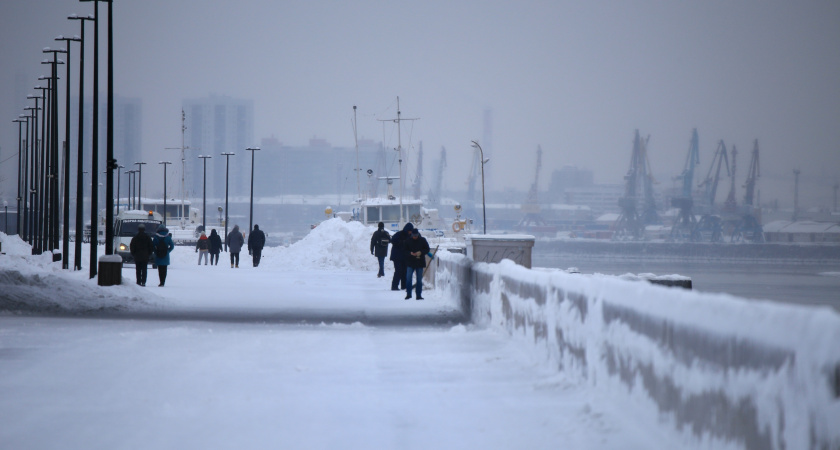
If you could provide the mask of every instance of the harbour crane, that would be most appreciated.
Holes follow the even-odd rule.
[[[727,150],[724,141],[720,139],[712,161],[712,163],[705,179],[699,184],[698,188],[705,188],[704,194],[705,210],[695,228],[695,236],[700,240],[715,242],[720,242],[723,238],[723,222],[720,216],[715,213],[714,205],[717,189],[720,179],[721,169],[725,162],[728,177],[730,170]]]
[[[688,240],[692,241],[696,239],[694,233],[697,222],[693,212],[693,199],[692,195],[694,183],[694,174],[695,168],[699,163],[699,141],[697,129],[693,129],[688,152],[683,173],[676,178],[682,180],[682,191],[680,196],[671,199],[672,207],[678,208],[679,211],[671,230],[670,239],[682,241]]]
[[[721,166],[725,163],[728,177],[730,174],[730,170],[726,146],[723,140],[720,140],[708,172],[706,178],[697,186],[705,189],[705,201],[707,202],[709,209],[708,213],[711,213],[715,202],[716,194],[720,178]],[[714,177],[712,174],[714,171]]]
[[[441,193],[442,185],[444,174],[444,170],[447,165],[446,156],[446,152],[445,147],[441,146],[441,154],[438,167],[435,185],[433,190],[430,190],[428,197],[429,197],[429,203],[433,205],[438,205],[441,200]]]
[[[416,174],[412,187],[413,194],[415,199],[420,199],[421,195],[421,189],[423,173],[423,148],[422,141],[419,142],[418,158]]]
[[[757,179],[760,177],[759,156],[759,148],[758,141],[757,138],[754,142],[754,147],[751,158],[750,167],[748,173],[747,179],[744,186],[745,188],[745,192],[744,205],[749,206],[754,206],[754,196]]]
[[[736,163],[737,149],[733,144],[731,154],[731,158],[732,164],[730,174],[730,189],[726,199],[724,203],[724,211],[729,212],[735,212],[737,209],[737,202],[735,196]]]
[[[755,205],[755,191],[757,180],[760,176],[759,151],[758,139],[755,140],[746,181],[744,185],[745,193],[741,217],[740,221],[733,232],[731,240],[736,241],[744,240],[752,242],[764,242],[763,228],[760,219],[760,208]]]
[[[619,199],[619,205],[621,212],[614,228],[613,240],[639,240],[643,238],[645,225],[659,222],[652,190],[653,179],[650,173],[649,162],[646,151],[646,145],[650,138],[642,140],[637,129],[635,133],[630,167],[625,178],[625,195]],[[638,196],[637,198],[640,183],[644,191],[644,201],[643,210],[640,215],[638,208]]]
[[[526,200],[521,206],[521,211],[525,214],[517,226],[518,229],[531,232],[556,232],[556,228],[550,227],[542,217],[541,210],[538,200],[538,188],[539,176],[541,168],[542,150],[540,146],[537,147],[537,159],[534,180],[529,190]]]

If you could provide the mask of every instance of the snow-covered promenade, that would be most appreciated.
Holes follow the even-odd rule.
[[[376,278],[374,270],[347,270],[335,255],[321,270],[286,252],[299,268],[291,269],[269,253],[256,270],[244,257],[236,270],[224,258],[218,266],[198,266],[191,248],[177,247],[165,288],[157,287],[157,272],[150,270],[147,288],[133,285],[133,266],[124,268],[124,285],[101,289],[83,273],[69,274],[43,267],[13,263],[14,255],[3,255],[3,297],[30,303],[34,311],[0,314],[0,445],[4,448],[308,448],[633,448],[680,447],[680,440],[653,424],[642,423],[586,386],[566,379],[504,334],[459,323],[460,313],[434,291],[427,292],[425,301],[405,300],[402,292],[389,291],[389,280]],[[61,311],[51,302],[67,304],[71,311]],[[324,250],[310,247],[306,254]]]
[[[838,435],[831,425],[840,414],[836,337],[840,335],[840,319],[832,309],[798,307],[653,286],[616,277],[524,269],[507,260],[499,264],[473,263],[461,255],[441,253],[436,264],[437,287],[424,292],[425,301],[403,300],[403,292],[390,291],[390,279],[376,278],[376,261],[368,252],[370,229],[337,220],[325,222],[303,240],[287,248],[268,248],[258,269],[243,252],[240,268],[232,268],[224,252],[219,266],[199,266],[193,248],[176,247],[165,287],[157,287],[157,271],[150,271],[147,288],[135,285],[133,267],[125,267],[121,286],[100,287],[83,272],[61,271],[48,255],[32,257],[23,242],[4,236],[0,275],[0,442],[13,448],[560,448],[810,448],[807,442],[835,443]],[[467,312],[460,307],[466,293],[470,300]]]

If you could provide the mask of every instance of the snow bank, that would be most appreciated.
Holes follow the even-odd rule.
[[[840,315],[829,309],[746,300],[726,295],[665,288],[605,275],[585,275],[528,270],[507,260],[497,264],[473,263],[462,255],[441,253],[436,275],[436,288],[461,300],[474,323],[499,329],[543,353],[549,362],[569,376],[576,376],[653,423],[664,422],[681,431],[688,443],[713,448],[729,447],[754,449],[789,448],[840,448],[840,346]]]
[[[123,284],[119,286],[104,287],[98,286],[96,278],[90,279],[87,266],[81,271],[70,271],[61,269],[61,262],[52,262],[52,254],[31,255],[31,246],[22,240],[16,235],[10,236],[0,233],[4,255],[0,255],[0,313],[31,313],[78,314],[105,311],[114,311],[132,309],[146,309],[160,306],[165,301],[158,296],[145,290],[123,278]],[[83,244],[83,250],[87,255],[88,245]]]
[[[370,241],[375,228],[365,226],[358,222],[345,222],[337,217],[321,223],[304,238],[288,247],[269,247],[264,249],[261,265],[285,269],[305,269],[322,270],[327,269],[373,271],[378,270],[378,261],[370,252]]]

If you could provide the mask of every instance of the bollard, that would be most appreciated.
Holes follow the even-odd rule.
[[[122,258],[118,255],[104,255],[99,258],[98,263],[98,285],[105,286],[120,285],[122,281],[122,269],[123,263]]]

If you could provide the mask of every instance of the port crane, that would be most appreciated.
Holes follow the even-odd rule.
[[[643,238],[645,225],[660,222],[656,207],[652,187],[653,181],[646,149],[649,138],[641,139],[637,129],[634,138],[633,151],[631,157],[630,167],[625,178],[625,194],[619,201],[620,215],[614,227],[613,240],[639,240]],[[638,193],[640,183],[643,190],[644,198],[643,208],[640,214],[638,207]]]
[[[713,159],[706,177],[697,187],[704,189],[704,211],[695,228],[695,234],[698,240],[703,240],[713,242],[718,242],[722,241],[723,235],[723,222],[720,216],[716,214],[714,205],[720,178],[721,169],[725,163],[728,177],[731,174],[729,165],[728,154],[724,141],[720,140],[714,155]]]
[[[670,239],[678,241],[692,241],[696,240],[695,229],[697,225],[697,221],[693,211],[693,199],[692,195],[693,191],[695,166],[699,165],[699,140],[697,130],[693,129],[684,169],[681,175],[676,178],[682,181],[682,187],[681,196],[670,199],[672,207],[678,208],[679,211],[671,230]]]
[[[517,226],[517,229],[530,232],[556,232],[556,228],[548,225],[541,215],[541,209],[538,200],[538,186],[540,170],[541,170],[542,150],[539,145],[537,148],[537,156],[534,180],[529,190],[526,200],[521,206],[521,211],[525,214]]]
[[[419,143],[418,157],[416,175],[412,187],[413,195],[415,199],[421,199],[421,193],[423,173],[423,149],[422,140]]]
[[[737,211],[737,204],[735,191],[736,165],[737,149],[733,144],[731,152],[731,162],[732,162],[730,174],[730,189],[728,193],[727,198],[724,203],[724,211],[731,213]]]
[[[760,176],[759,151],[759,146],[757,138],[754,144],[747,176],[746,181],[744,185],[745,193],[741,216],[741,220],[735,228],[732,235],[731,240],[736,241],[744,240],[757,243],[764,242],[763,228],[761,224],[760,215],[760,209],[755,203],[755,192],[757,180]]]
[[[724,141],[720,139],[710,167],[706,177],[698,186],[700,188],[705,188],[705,194],[704,198],[705,202],[708,207],[707,213],[713,212],[714,205],[718,186],[720,179],[720,174],[722,166],[725,162],[728,177],[730,174],[730,170],[727,150]],[[714,177],[712,174],[714,171]]]
[[[441,200],[441,193],[443,178],[444,171],[447,166],[446,156],[446,152],[445,147],[441,146],[441,154],[438,167],[435,185],[433,190],[430,190],[428,195],[429,199],[429,203],[432,205],[439,205]]]

